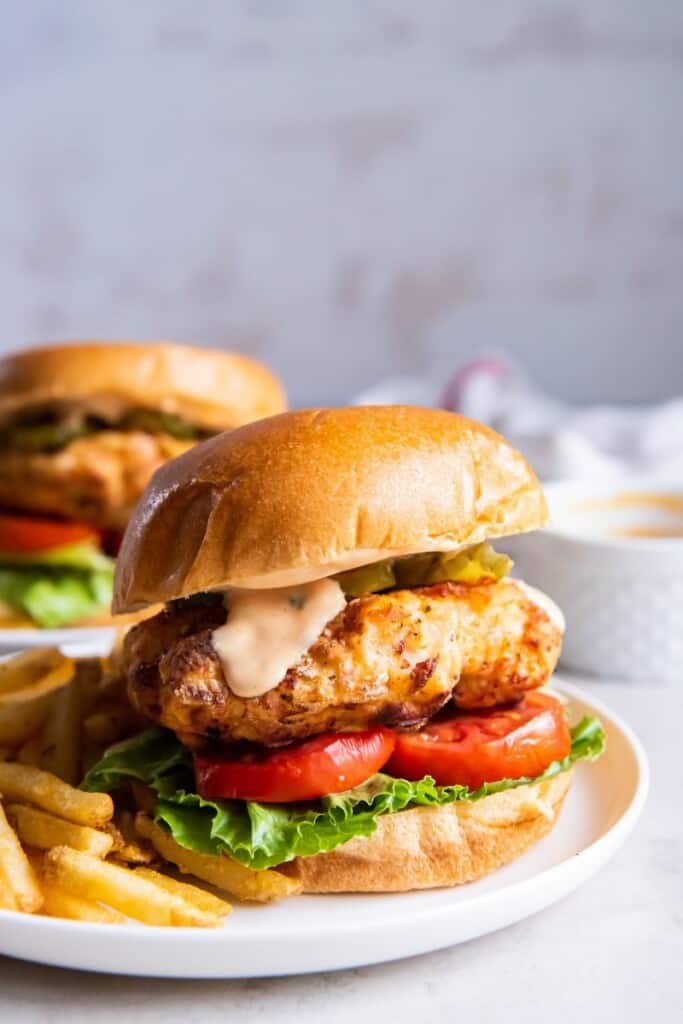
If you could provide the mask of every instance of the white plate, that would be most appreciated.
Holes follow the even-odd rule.
[[[121,974],[185,978],[226,978],[276,976],[346,968],[398,959],[460,943],[514,923],[561,899],[600,869],[624,842],[641,812],[648,788],[648,764],[643,748],[630,729],[600,702],[588,698],[572,685],[560,684],[557,688],[569,698],[572,716],[591,712],[600,715],[607,733],[608,748],[598,762],[580,764],[561,818],[553,832],[519,860],[479,882],[453,889],[395,895],[301,896],[272,907],[237,908],[222,929],[213,931],[85,924],[0,911],[0,953],[51,965]]]
[[[76,657],[95,656],[105,656],[110,652],[116,637],[116,628],[107,626],[92,626],[55,629],[26,628],[0,629],[0,656],[29,648],[46,647],[58,647],[68,655]]]

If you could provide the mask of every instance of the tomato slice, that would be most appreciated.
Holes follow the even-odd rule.
[[[485,783],[507,778],[534,777],[546,769],[552,762],[568,755],[571,747],[571,737],[563,707],[555,698],[543,693],[530,693],[515,706],[476,713],[456,713],[428,723],[417,733],[398,733],[395,749],[387,768],[392,775],[410,780],[418,780],[429,774],[440,785],[460,784],[476,789]]]
[[[207,799],[240,799],[274,803],[305,801],[351,789],[364,782],[383,767],[393,751],[396,734],[388,729],[379,728],[355,733],[324,733],[312,739],[267,752],[257,750],[241,756],[196,754],[194,759],[197,791]]]
[[[67,546],[73,544],[98,539],[98,532],[86,524],[0,513],[0,551],[7,553],[35,553]]]

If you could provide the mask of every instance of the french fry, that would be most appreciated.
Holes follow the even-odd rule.
[[[26,651],[0,663],[0,743],[10,746],[20,746],[33,738],[42,728],[48,718],[60,691],[68,691],[75,672],[74,661],[53,647]],[[35,747],[24,753],[26,757],[36,751]]]
[[[90,901],[104,903],[130,917],[151,925],[168,926],[216,927],[219,922],[215,916],[207,914],[177,895],[170,893],[153,882],[136,876],[135,872],[65,847],[57,847],[46,853],[44,873],[46,881]]]
[[[114,821],[112,820],[101,826],[102,830],[106,832],[112,839],[112,844],[111,853],[116,854],[125,844],[124,838]]]
[[[112,836],[106,832],[73,823],[32,807],[19,804],[8,804],[6,808],[7,816],[12,823],[22,843],[36,849],[45,850],[62,845],[99,857],[105,857],[113,847],[114,841]]]
[[[16,834],[9,824],[3,808],[0,803],[0,873],[13,896],[19,909],[27,913],[32,913],[38,910],[42,903],[42,896],[36,877]]]
[[[42,882],[43,867],[44,863],[44,851],[28,848],[24,851],[37,879]]]
[[[17,747],[33,736],[41,729],[47,718],[53,701],[53,693],[48,693],[29,701],[6,702],[0,706],[0,744],[12,748]]]
[[[45,768],[67,783],[74,784],[80,779],[81,721],[82,700],[80,686],[75,678],[71,684],[56,694],[45,727],[46,752],[42,762]]]
[[[124,738],[132,723],[132,712],[124,703],[117,705],[102,705],[83,720],[83,728],[85,739],[90,742],[100,744],[106,747]]]
[[[99,923],[123,924],[127,919],[120,912],[99,903],[82,898],[82,896],[71,893],[46,880],[44,871],[45,855],[35,850],[28,850],[27,856],[32,866],[39,883],[43,897],[43,903],[40,913],[48,916]]]
[[[11,702],[29,701],[66,685],[74,675],[74,660],[67,657],[56,648],[37,648],[22,652],[0,663],[0,705]]]
[[[16,760],[20,763],[40,767],[42,759],[44,755],[45,742],[42,731],[27,740],[26,740],[18,750],[16,754]]]
[[[134,814],[124,809],[117,811],[113,825],[114,843],[113,853],[116,858],[129,864],[142,865],[148,865],[159,860],[159,856],[153,846],[148,841],[141,841],[135,827]]]
[[[114,854],[114,858],[131,866],[140,866],[149,865],[153,863],[158,863],[160,859],[155,849],[151,845],[132,842],[126,842]]]
[[[18,911],[18,906],[13,892],[10,886],[9,880],[5,874],[0,863],[0,909]]]
[[[232,909],[229,903],[201,887],[154,870],[160,859],[243,900],[267,902],[300,892],[300,883],[277,870],[252,871],[227,856],[208,856],[184,849],[142,812],[151,808],[154,798],[141,784],[134,787],[139,814],[119,808],[114,822],[114,805],[109,794],[83,792],[72,785],[81,777],[84,762],[137,727],[135,712],[125,704],[125,681],[117,665],[96,658],[74,662],[56,650],[29,651],[0,665],[0,796],[6,803],[0,806],[0,908],[97,923],[121,923],[128,918],[155,925],[218,927]]]
[[[192,874],[240,900],[260,902],[274,901],[300,892],[301,884],[285,875],[270,869],[257,871],[246,867],[226,855],[211,856],[188,850],[177,844],[171,836],[144,814],[139,813],[136,818],[136,828],[143,837],[150,840],[164,859],[174,864],[183,872]]]
[[[127,919],[125,915],[114,909],[97,902],[80,897],[45,881],[41,885],[43,896],[43,905],[41,911],[45,915],[59,918],[106,924],[125,924]]]
[[[103,825],[113,817],[113,802],[108,794],[86,792],[76,789],[50,773],[30,766],[8,762],[0,763],[0,791],[8,801],[31,804],[74,823],[95,828]]]
[[[125,674],[122,668],[113,666],[106,661],[103,660],[101,670],[102,674],[97,690],[98,701],[120,701],[126,699],[126,679]]]
[[[137,867],[134,874],[154,882],[162,888],[182,897],[203,911],[221,918],[227,916],[232,910],[232,905],[198,886],[186,883],[146,867]]]
[[[75,680],[80,690],[84,714],[90,713],[99,701],[102,682],[102,660],[98,658],[83,658],[76,661]]]

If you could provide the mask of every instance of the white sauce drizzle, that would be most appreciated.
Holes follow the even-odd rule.
[[[275,687],[318,637],[324,628],[347,604],[338,581],[326,578],[296,587],[265,590],[232,590],[226,593],[225,602],[229,612],[227,622],[212,632],[212,644],[221,662],[228,686],[236,696],[244,698],[258,697]]]

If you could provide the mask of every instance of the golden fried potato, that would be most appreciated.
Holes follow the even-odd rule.
[[[19,909],[30,914],[38,910],[42,903],[42,895],[33,870],[15,832],[8,821],[3,807],[0,803],[0,880],[12,895]]]
[[[171,836],[144,814],[137,814],[136,826],[141,835],[150,840],[164,859],[174,864],[182,871],[193,875],[242,901],[269,902],[299,893],[301,889],[300,883],[275,870],[253,870],[224,855],[210,856],[185,849],[175,842]]]
[[[28,803],[75,823],[96,828],[111,820],[114,809],[112,799],[108,794],[83,792],[65,783],[54,775],[31,766],[3,761],[0,765],[0,791],[8,801],[20,803]]]
[[[64,847],[57,847],[46,853],[44,873],[47,881],[83,898],[108,905],[128,916],[148,924],[164,926],[215,927],[221,922],[215,915],[208,914],[179,895],[169,892],[155,882],[137,876],[134,871]]]

